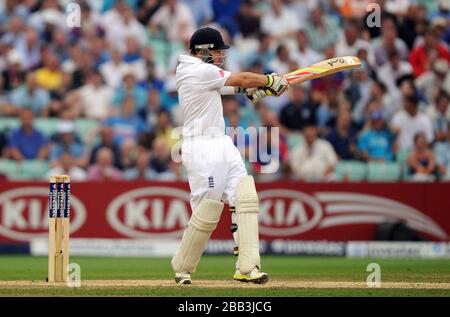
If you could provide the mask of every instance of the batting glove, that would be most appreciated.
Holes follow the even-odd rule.
[[[257,103],[258,102],[262,99],[268,96],[272,96],[275,95],[273,91],[271,89],[262,87],[260,88],[251,88],[245,89],[244,95],[253,103]]]
[[[286,79],[282,76],[281,76],[276,73],[272,73],[267,75],[268,82],[267,83],[266,87],[273,91],[274,96],[279,96],[283,94],[288,88],[289,84]]]

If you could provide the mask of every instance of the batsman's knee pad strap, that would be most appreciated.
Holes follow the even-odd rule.
[[[172,260],[172,266],[175,272],[181,273],[186,272],[194,273],[194,272],[206,245],[206,244],[220,219],[220,216],[223,209],[223,203],[219,201],[208,199],[204,199],[193,212],[187,228],[184,232],[179,250]]]
[[[259,240],[259,235],[257,214],[259,211],[259,202],[253,178],[250,176],[246,176],[239,183],[236,190],[236,206],[239,248],[238,261],[239,270],[244,274],[247,274],[257,266],[260,267]]]

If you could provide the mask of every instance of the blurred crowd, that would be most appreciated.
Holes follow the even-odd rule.
[[[80,6],[80,27],[68,26],[66,11],[69,0],[0,0],[0,163],[9,162],[43,161],[48,164],[47,176],[51,174],[70,174],[74,180],[136,179],[181,180],[187,177],[180,163],[170,159],[181,139],[177,127],[182,126],[182,110],[179,106],[174,75],[179,54],[186,54],[190,36],[199,27],[208,25],[220,29],[226,42],[231,44],[224,68],[233,72],[246,71],[282,74],[333,57],[351,55],[358,56],[364,64],[359,69],[330,76],[292,87],[281,98],[269,97],[254,105],[240,95],[223,97],[225,121],[227,127],[260,128],[256,138],[240,147],[250,173],[260,180],[289,179],[307,181],[345,180],[348,175],[336,173],[347,162],[349,176],[360,166],[397,166],[401,173],[395,179],[434,181],[450,179],[450,0],[265,0],[92,0],[76,1]],[[46,134],[34,124],[36,120],[58,122],[51,134]],[[94,122],[96,127],[88,137],[77,126],[79,120]],[[270,159],[265,161],[258,152],[255,160],[248,160],[254,150],[263,144]],[[19,126],[11,128],[1,122],[18,118]],[[278,167],[267,173],[271,166]]]

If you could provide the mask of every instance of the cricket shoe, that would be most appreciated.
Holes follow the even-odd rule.
[[[175,282],[179,285],[188,285],[192,284],[191,276],[190,273],[186,272],[184,273],[176,273],[175,276]]]
[[[263,272],[260,271],[258,267],[256,267],[248,274],[242,274],[238,268],[233,276],[234,280],[242,282],[248,282],[258,284],[265,284],[269,279],[269,277],[267,273]]]

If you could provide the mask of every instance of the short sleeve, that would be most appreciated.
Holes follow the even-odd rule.
[[[224,85],[231,73],[211,64],[205,64],[201,80],[202,88],[206,90],[221,89]]]

